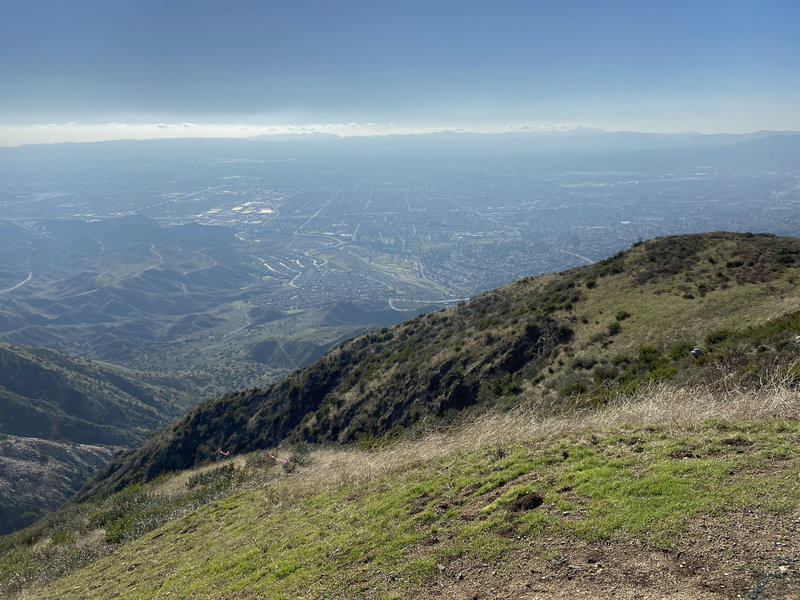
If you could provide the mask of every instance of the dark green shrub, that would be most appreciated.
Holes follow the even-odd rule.
[[[516,381],[515,381],[512,374],[507,374],[507,375],[494,379],[491,384],[491,390],[494,396],[513,396],[522,392],[522,386]]]
[[[588,370],[595,366],[598,362],[598,358],[591,356],[580,356],[575,358],[572,362],[572,368],[577,369],[581,369]]]
[[[631,358],[625,355],[617,355],[612,358],[612,365],[626,365],[632,362]]]
[[[668,349],[667,355],[671,360],[676,361],[689,356],[691,351],[695,346],[694,344],[687,342],[680,342],[675,344]]]
[[[643,363],[650,365],[654,365],[660,359],[660,354],[658,350],[653,346],[642,346],[637,349],[638,360]]]
[[[614,379],[620,375],[621,371],[617,366],[606,364],[604,365],[598,365],[593,372],[593,380],[598,383],[605,381]]]
[[[713,331],[707,335],[705,341],[707,345],[712,345],[723,341],[727,339],[733,334],[728,330],[722,329]]]

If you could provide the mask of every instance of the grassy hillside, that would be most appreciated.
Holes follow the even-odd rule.
[[[800,239],[720,233],[655,239],[588,268],[523,280],[456,306],[345,342],[315,363],[270,388],[227,395],[198,407],[133,453],[117,458],[76,503],[0,541],[0,594],[20,598],[583,598],[652,596],[677,599],[786,598],[800,595],[799,423]],[[697,360],[688,353],[695,346],[705,351]]]
[[[796,449],[800,436],[798,393],[780,370],[773,381],[758,391],[703,386],[678,390],[664,383],[644,387],[639,393],[604,406],[547,418],[531,407],[491,413],[447,429],[424,432],[368,450],[354,445],[302,452],[300,447],[274,454],[291,462],[280,465],[264,451],[224,459],[201,469],[162,477],[146,486],[136,484],[106,499],[72,507],[0,543],[0,592],[11,598],[148,598],[551,598],[652,597],[678,599],[789,598],[799,593],[800,492],[795,484],[800,465]]]
[[[219,447],[244,453],[284,442],[346,442],[391,437],[420,422],[451,421],[467,410],[532,404],[545,413],[572,407],[596,406],[657,379],[687,384],[720,379],[720,369],[733,379],[756,380],[774,363],[790,361],[797,348],[792,342],[800,327],[800,240],[766,235],[715,233],[661,238],[645,242],[600,263],[558,274],[527,278],[451,308],[431,313],[342,343],[319,360],[269,388],[231,394],[204,403],[134,453],[115,460],[83,496],[118,490],[134,481],[146,481],[172,470],[190,468],[214,458]],[[688,352],[699,345],[706,354],[696,362]]]

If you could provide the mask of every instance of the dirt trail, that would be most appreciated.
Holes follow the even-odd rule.
[[[549,538],[530,539],[530,551],[520,551],[511,558],[512,569],[503,568],[472,558],[463,558],[440,566],[440,578],[420,593],[412,594],[416,599],[487,600],[511,599],[534,600],[594,600],[605,598],[632,600],[725,600],[741,598],[748,600],[781,600],[800,597],[800,522],[794,517],[741,512],[715,521],[709,518],[689,524],[675,551],[665,552],[650,550],[633,541],[584,543],[576,540]]]

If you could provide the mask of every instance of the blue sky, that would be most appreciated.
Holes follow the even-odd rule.
[[[614,129],[658,131],[751,131],[759,129],[800,129],[800,3],[793,1],[630,1],[608,0],[515,1],[261,0],[0,0],[0,144],[33,142],[49,131],[79,139],[84,134],[130,137],[158,129],[166,135],[203,132],[311,130],[374,132],[459,128],[492,131],[524,126],[543,128],[582,125]]]

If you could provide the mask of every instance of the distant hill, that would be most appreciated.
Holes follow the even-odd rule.
[[[54,350],[0,343],[0,433],[54,440],[69,440],[77,443],[133,446],[147,438],[152,431],[188,409],[194,400],[175,389],[148,380],[140,373],[112,365],[74,357]]]
[[[202,404],[134,452],[116,459],[82,494],[83,498],[214,459],[219,447],[239,453],[277,445],[284,441],[341,442],[392,435],[425,420],[452,420],[465,411],[529,403],[547,406],[593,406],[657,380],[695,381],[725,362],[740,379],[757,376],[763,366],[793,359],[798,349],[793,340],[800,328],[800,239],[724,232],[657,238],[598,263],[557,274],[527,278],[464,302],[342,343],[316,362],[267,388],[229,394]],[[701,346],[705,357],[695,361],[689,351]]]
[[[183,387],[205,398],[235,389],[267,384],[310,362],[336,343],[372,327],[396,323],[408,313],[388,309],[386,300],[368,298],[353,302],[319,299],[292,310],[277,308],[290,302],[279,291],[298,273],[284,266],[283,281],[265,276],[253,257],[259,246],[236,237],[233,228],[189,223],[165,227],[139,214],[103,220],[43,219],[25,227],[17,223],[0,222],[0,295],[0,342],[52,348],[87,358],[110,361],[136,369],[181,377]],[[274,354],[263,349],[281,345],[289,351]],[[426,307],[415,304],[415,315]],[[348,285],[339,281],[342,294]]]
[[[26,526],[68,501],[82,486],[95,470],[105,465],[113,457],[114,449],[106,446],[80,444],[14,436],[0,435],[0,536]]]
[[[26,525],[67,501],[99,467],[104,466],[118,448],[135,446],[149,437],[152,432],[183,413],[193,404],[193,399],[165,383],[128,369],[78,358],[54,350],[1,343],[0,348],[0,508],[0,534]]]

